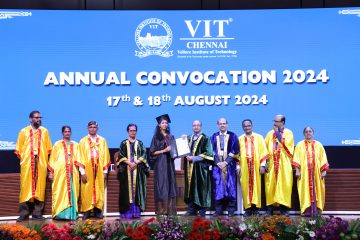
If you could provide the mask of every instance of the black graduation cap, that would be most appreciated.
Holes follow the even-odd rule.
[[[164,114],[162,115],[161,115],[157,117],[156,118],[157,122],[160,124],[161,121],[165,119],[165,121],[166,119],[168,123],[172,123],[171,122],[170,118],[168,114]]]

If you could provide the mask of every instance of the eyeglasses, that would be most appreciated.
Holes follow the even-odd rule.
[[[278,121],[274,120],[273,122],[280,123],[283,121]]]
[[[31,118],[38,119],[42,119],[44,117],[33,117]]]

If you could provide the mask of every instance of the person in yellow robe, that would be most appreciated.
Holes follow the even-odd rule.
[[[56,142],[53,147],[49,162],[48,168],[50,172],[49,175],[49,179],[52,180],[52,216],[54,219],[69,220],[76,220],[78,217],[78,206],[77,206],[79,190],[79,171],[77,165],[80,165],[77,161],[78,151],[78,144],[70,139],[71,137],[71,126],[63,126],[62,129],[63,139]]]
[[[245,133],[239,137],[240,154],[239,155],[240,169],[238,169],[238,174],[240,170],[240,180],[242,189],[243,203],[245,210],[244,216],[257,215],[258,213],[258,209],[261,208],[261,174],[265,173],[266,160],[270,157],[267,150],[264,138],[259,134],[253,132],[253,125],[251,119],[246,119],[242,121],[242,127]]]
[[[310,127],[306,127],[303,132],[305,140],[301,141],[296,145],[293,162],[296,170],[297,184],[297,189],[298,189],[301,212],[307,216],[313,216],[317,215],[323,211],[325,202],[325,180],[326,172],[329,168],[329,166],[324,148],[320,142],[313,140],[314,130]]]
[[[288,208],[291,208],[291,199],[293,180],[292,162],[294,149],[294,140],[292,131],[284,127],[285,123],[285,115],[276,115],[274,119],[274,129],[267,133],[265,140],[270,157],[268,164],[268,171],[265,175],[265,187],[267,211],[268,216],[273,214],[273,206],[281,208],[280,209],[281,214],[286,215],[288,214]]]
[[[45,219],[43,218],[42,213],[44,206],[45,192],[48,160],[48,156],[51,152],[52,145],[48,130],[41,126],[42,114],[38,111],[32,111],[29,116],[30,123],[31,125],[24,128],[19,132],[16,147],[15,153],[20,160],[20,185],[19,208],[19,215],[18,222],[24,221],[28,219],[30,214],[30,208],[34,208],[32,215],[32,219],[39,220]]]
[[[103,218],[102,210],[103,211],[105,192],[105,184],[110,163],[110,156],[107,141],[101,136],[97,135],[98,125],[96,121],[90,121],[88,124],[88,135],[82,138],[79,143],[79,153],[80,155],[78,159],[80,163],[81,183],[81,212],[83,212],[83,220],[84,220],[93,216],[99,219]]]

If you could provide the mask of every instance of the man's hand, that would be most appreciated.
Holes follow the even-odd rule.
[[[184,134],[180,137],[185,140],[187,139],[187,135],[185,134]]]
[[[240,178],[241,176],[241,170],[240,166],[237,166],[236,171],[237,174]]]
[[[107,185],[107,175],[109,174],[105,173],[104,174],[104,187],[108,186]]]
[[[129,162],[128,166],[129,166],[131,170],[137,169],[136,168],[137,164],[132,162]]]
[[[186,156],[187,161],[192,162],[193,160],[193,156]]]
[[[49,171],[48,177],[49,181],[53,181],[53,174],[50,172]]]
[[[81,174],[81,179],[82,183],[87,183],[87,179],[86,174],[82,175]]]
[[[295,175],[299,180],[301,177],[300,169],[296,167],[295,169],[296,173],[295,171]]]
[[[266,172],[266,167],[264,166],[260,166],[260,174],[265,174]]]
[[[327,172],[325,170],[321,172],[322,179],[323,178],[326,176]]]
[[[227,163],[225,162],[220,162],[216,165],[222,170],[223,170],[227,167]]]

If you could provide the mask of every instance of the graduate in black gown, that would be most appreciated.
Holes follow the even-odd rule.
[[[152,139],[150,149],[150,154],[154,161],[154,186],[155,206],[157,214],[161,214],[176,215],[176,175],[174,163],[174,160],[177,156],[176,145],[174,137],[170,132],[169,125],[170,119],[167,113],[156,118],[158,125],[156,126],[155,133]]]

